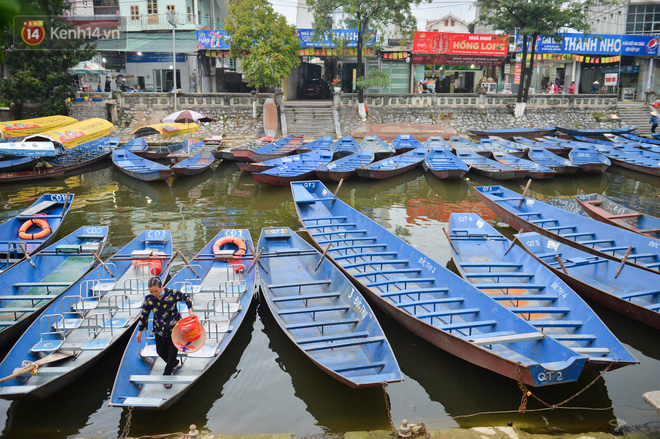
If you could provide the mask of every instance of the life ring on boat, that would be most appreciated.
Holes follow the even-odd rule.
[[[19,238],[26,240],[40,239],[47,236],[52,232],[47,221],[43,219],[36,219],[32,218],[34,219],[29,219],[23,223],[19,230],[18,234]],[[38,227],[42,230],[40,232],[31,234],[27,232],[33,224]]]
[[[213,253],[214,255],[219,253],[222,246],[226,244],[233,244],[237,246],[238,250],[234,252],[233,257],[238,257],[242,256],[246,254],[247,247],[246,242],[242,239],[238,237],[225,236],[215,241],[213,248]]]

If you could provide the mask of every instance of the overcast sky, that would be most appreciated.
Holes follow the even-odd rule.
[[[426,20],[434,20],[451,13],[468,22],[474,21],[475,11],[472,0],[435,0],[430,3],[423,3],[412,10],[418,21],[418,29],[423,31]],[[269,0],[273,5],[275,10],[285,16],[290,24],[296,24],[297,0]]]

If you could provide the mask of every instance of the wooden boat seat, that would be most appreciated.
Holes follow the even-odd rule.
[[[328,306],[308,307],[287,309],[283,309],[278,311],[278,315],[288,315],[299,314],[310,313],[314,314],[318,312],[346,311],[351,308],[346,305],[336,305],[334,306]]]
[[[43,352],[53,352],[59,349],[63,345],[64,340],[60,339],[44,339],[35,344],[29,351],[36,353]]]
[[[339,226],[344,227],[356,227],[358,223],[349,223],[343,222],[341,223],[327,224],[311,225],[305,226],[309,229],[324,229],[330,227],[335,227]]]
[[[356,365],[341,367],[333,370],[336,372],[342,373],[343,372],[354,371],[375,368],[382,368],[386,366],[386,362],[372,362]]]
[[[15,300],[30,300],[34,301],[49,300],[55,297],[54,295],[41,295],[21,294],[16,295],[0,295],[0,300],[14,301]]]
[[[640,213],[627,213],[629,214],[610,215],[606,216],[606,218],[612,220],[617,219],[636,218],[640,217],[643,215]]]
[[[40,202],[35,205],[28,208],[20,213],[19,216],[23,217],[24,216],[30,216],[35,215],[59,203],[53,200],[45,200]]]
[[[650,268],[656,268],[660,267],[660,261],[652,263],[644,264],[645,267]]]
[[[448,331],[469,329],[471,330],[474,328],[492,326],[497,326],[497,320],[478,320],[469,322],[452,323],[438,326],[443,330]]]
[[[596,240],[592,240],[580,241],[580,244],[587,245],[591,245],[609,243],[613,243],[616,241],[612,239],[594,239]]]
[[[349,242],[354,243],[352,242],[367,241],[377,241],[377,238],[374,236],[370,236],[366,237],[354,237],[338,239],[329,239],[321,241],[317,241],[319,245],[324,246],[327,244],[332,244],[340,242]]]
[[[574,226],[553,226],[551,227],[544,227],[545,230],[549,231],[558,232],[561,230],[576,230],[576,227]]]
[[[417,268],[407,268],[403,269],[397,269],[381,270],[377,270],[366,272],[359,272],[352,275],[357,278],[374,276],[374,278],[380,275],[394,274],[413,273],[421,273],[423,269]]]
[[[638,291],[620,296],[621,299],[628,300],[635,298],[643,297],[647,296],[656,295],[660,294],[660,290],[658,289],[650,289],[652,290],[648,290]]]
[[[448,293],[449,289],[445,287],[438,287],[436,288],[419,288],[405,289],[393,291],[390,291],[379,293],[379,296],[385,298],[405,295],[416,294],[421,298],[421,294],[447,293]]]
[[[593,232],[577,232],[575,233],[570,233],[560,236],[567,238],[577,238],[585,236],[595,236],[595,233]]]
[[[480,339],[492,337],[498,337],[511,335],[515,335],[517,334],[513,331],[494,331],[490,332],[487,332],[479,334],[475,334],[466,336],[463,336],[470,341],[478,340]]]
[[[306,301],[315,299],[328,298],[333,298],[340,297],[342,293],[336,292],[328,292],[330,293],[313,294],[301,295],[303,294],[285,296],[277,297],[273,297],[272,300],[275,303],[290,301],[297,301],[302,300]]]
[[[598,336],[591,334],[550,334],[555,340],[560,341],[577,341],[592,342],[596,340]]]
[[[330,251],[338,252],[358,249],[371,248],[376,248],[380,247],[385,248],[387,247],[387,244],[363,244],[361,245],[344,246],[340,247],[333,247]]]
[[[494,272],[490,271],[488,272],[481,272],[465,273],[464,276],[468,278],[493,278],[491,277],[500,278],[506,277],[511,278],[515,278],[522,277],[531,278],[535,276],[535,273],[519,272]]]
[[[80,234],[82,235],[78,235],[78,239],[83,240],[96,240],[100,241],[106,238],[105,237],[104,235],[90,235]]]
[[[4,307],[0,308],[0,314],[7,313],[31,313],[36,311],[40,309],[40,307]]]
[[[513,283],[496,282],[492,283],[477,283],[473,285],[479,289],[506,289],[504,290],[513,289],[536,289],[541,290],[546,288],[546,285],[541,284],[521,283]]]
[[[350,339],[355,338],[363,338],[368,337],[370,333],[367,331],[361,331],[359,332],[343,333],[337,334],[312,337],[299,338],[295,340],[297,344],[302,344],[334,341]]]
[[[412,306],[415,307],[417,306],[434,305],[442,304],[456,303],[460,303],[464,302],[464,298],[460,297],[452,298],[428,299],[419,300],[413,301],[399,302],[395,305],[399,308],[404,308]]]
[[[319,280],[303,282],[283,284],[273,284],[266,286],[270,289],[288,288],[295,287],[309,286],[322,285],[329,285],[333,282],[329,279]]]
[[[657,256],[657,254],[649,253],[642,253],[638,254],[631,254],[628,256],[628,260],[633,260],[645,258],[656,258]]]
[[[428,278],[409,278],[393,279],[368,283],[365,285],[371,288],[373,287],[377,287],[395,285],[403,284],[404,286],[411,283],[434,283],[437,279],[430,277]]]
[[[319,217],[303,219],[303,222],[308,221],[327,221],[342,220],[346,220],[348,216],[328,216],[326,217]]]
[[[317,202],[324,201],[330,201],[335,199],[335,197],[319,197],[317,198],[301,200],[296,200],[296,203],[301,204],[313,204]]]
[[[536,294],[488,294],[489,297],[495,300],[499,300],[508,301],[506,300],[514,301],[518,301],[522,300],[529,301],[548,301],[553,302],[559,299],[556,295]]]
[[[515,334],[494,336],[491,334],[483,334],[488,336],[481,338],[470,337],[469,340],[478,346],[488,346],[496,344],[504,344],[528,341],[540,341],[544,339],[546,335],[541,332],[532,332],[534,333]]]
[[[111,327],[118,328],[122,328],[126,326],[127,326],[129,319],[127,318],[112,318],[107,320],[104,324],[106,328]]]
[[[597,355],[607,355],[611,352],[609,348],[592,347],[576,347],[574,348],[570,348],[572,349],[576,352],[582,355],[588,355],[586,356]]]
[[[69,286],[72,282],[17,282],[12,285],[13,287],[18,288],[46,287],[65,287]]]
[[[129,380],[131,383],[139,385],[150,384],[190,384],[199,377],[196,375],[189,376],[179,375],[130,375]]]
[[[525,216],[540,216],[543,214],[540,212],[520,212],[516,214],[521,217]]]
[[[526,314],[565,314],[570,313],[571,309],[567,307],[526,307],[507,307],[507,309],[515,313]]]
[[[385,336],[374,336],[374,337],[355,339],[348,340],[335,342],[328,342],[316,344],[309,346],[305,346],[305,351],[313,351],[331,349],[344,347],[348,347],[367,344],[376,342],[381,343],[386,340]]]
[[[526,198],[520,197],[502,197],[504,198],[499,198],[493,201],[499,202],[508,201],[522,201]],[[492,192],[491,194],[493,194]]]
[[[536,327],[545,328],[560,328],[581,327],[583,324],[583,322],[578,320],[530,320],[529,323]]]
[[[349,259],[366,257],[383,256],[397,256],[400,252],[392,251],[390,252],[367,252],[357,253],[345,255],[334,256],[333,259],[338,260],[344,260]]]
[[[407,265],[411,262],[406,259],[399,260],[395,259],[391,259],[387,260],[374,261],[376,260],[369,261],[357,262],[355,263],[342,265],[342,267],[346,269],[362,267],[373,266],[379,266],[381,267],[385,265]]]
[[[74,370],[74,367],[58,367],[46,366],[42,366],[38,368],[37,373],[38,376],[55,376],[64,374],[70,371]],[[17,372],[22,368],[17,368],[12,372]]]
[[[651,310],[656,311],[660,310],[660,303],[654,303],[656,304],[651,304],[646,307]]]
[[[522,268],[522,264],[506,262],[464,262],[458,264],[464,268]]]
[[[424,314],[414,314],[416,318],[423,319],[427,318],[452,317],[458,315],[477,314],[480,312],[480,308],[464,308],[460,309],[456,309],[444,311],[437,311]]]
[[[349,233],[352,234],[366,234],[368,230],[362,229],[354,229],[352,230],[337,230],[330,232],[325,232],[311,233],[309,234],[313,237],[324,236],[329,236]]]
[[[27,394],[40,387],[36,385],[19,385],[17,386],[4,386],[0,387],[0,395],[16,395]]]
[[[298,329],[305,329],[315,327],[320,327],[342,325],[350,325],[359,323],[361,319],[342,319],[340,320],[312,321],[306,322],[289,324],[285,325],[285,329],[289,330]]]
[[[83,322],[83,318],[67,318],[69,319],[57,320],[51,327],[52,329],[58,331],[65,331],[79,328]]]

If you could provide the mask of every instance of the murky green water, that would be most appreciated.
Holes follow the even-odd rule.
[[[535,411],[543,406],[530,398],[527,414],[516,413],[522,396],[515,382],[460,360],[421,340],[385,316],[377,312],[406,379],[386,388],[395,425],[403,418],[424,423],[431,429],[512,423],[519,427],[551,433],[598,430],[614,432],[616,425],[660,427],[660,418],[642,399],[642,392],[660,389],[660,333],[592,304],[598,314],[641,363],[608,373],[561,410]],[[134,411],[128,433],[132,436],[184,431],[194,422],[202,432],[220,434],[292,432],[306,434],[389,428],[389,423],[383,389],[352,390],[330,378],[308,361],[279,329],[265,304],[255,297],[248,316],[225,354],[190,392],[167,412]],[[301,230],[288,189],[258,185],[230,163],[223,163],[213,172],[167,184],[150,184],[133,180],[107,165],[77,176],[30,186],[0,186],[0,219],[11,216],[46,191],[75,192],[76,200],[61,230],[62,236],[83,225],[103,224],[111,228],[105,255],[110,255],[147,228],[169,228],[176,246],[191,258],[222,228],[247,227],[256,241],[261,227],[283,225]],[[495,183],[478,175],[459,182],[441,182],[420,169],[387,181],[345,181],[338,196],[440,263],[451,266],[447,242],[441,230],[452,212],[475,212],[494,222],[498,218],[478,201],[472,187]],[[67,389],[41,401],[0,402],[0,416],[4,415],[3,437],[118,437],[127,422],[128,410],[108,407],[109,396],[124,345],[107,352],[102,362]],[[614,168],[603,176],[580,176],[533,183],[529,194],[577,209],[563,198],[580,192],[612,195],[644,212],[660,216],[660,179]],[[551,404],[563,401],[587,386],[596,375],[584,375],[579,382],[534,391],[541,399]],[[506,183],[506,187],[520,191],[524,182]],[[500,223],[502,232],[511,235],[514,231]],[[176,261],[173,272],[182,267],[182,261]]]

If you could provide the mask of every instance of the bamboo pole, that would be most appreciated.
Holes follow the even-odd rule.
[[[332,244],[330,243],[329,243],[322,254],[320,259],[315,268],[315,270],[316,272],[324,259]]]
[[[340,179],[339,183],[337,187],[333,196],[334,197],[330,204],[330,207],[332,207],[337,198],[337,196],[341,187],[343,183],[344,179]]]
[[[631,252],[633,247],[631,245],[627,250],[621,262],[621,265],[618,270],[616,274],[615,273],[615,278],[617,278],[620,273],[625,265],[628,258]]]

